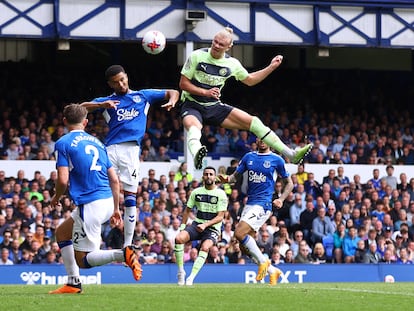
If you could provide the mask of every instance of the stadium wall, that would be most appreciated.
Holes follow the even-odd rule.
[[[372,177],[372,172],[374,168],[380,169],[380,176],[386,176],[385,165],[361,165],[313,164],[306,164],[304,169],[308,172],[312,172],[315,176],[315,180],[321,183],[324,176],[328,176],[328,171],[332,168],[336,170],[338,166],[344,167],[345,175],[352,179],[355,174],[361,175],[361,182],[364,183]],[[55,170],[55,161],[26,161],[22,160],[12,161],[0,161],[0,170],[4,170],[7,177],[17,177],[17,171],[21,169],[25,170],[25,177],[31,180],[35,171],[40,171],[47,179],[51,172]],[[178,167],[183,159],[179,158],[170,162],[141,162],[140,173],[141,178],[148,176],[148,171],[151,167],[156,170],[156,176],[158,177],[163,174],[167,175],[170,170],[177,171]],[[214,158],[206,157],[204,165],[210,165],[217,168],[221,165],[228,166],[233,158],[227,157]],[[404,172],[410,180],[414,175],[414,165],[395,165],[394,175],[398,180],[400,173]],[[287,168],[290,174],[297,172],[297,165],[287,164]],[[194,172],[193,176],[200,180],[203,172],[199,170]]]
[[[278,283],[302,283],[325,282],[383,282],[388,275],[392,275],[396,282],[414,282],[414,270],[412,265],[364,264],[347,264],[341,265],[333,264],[309,265],[299,264],[289,265],[279,265],[283,273]],[[64,284],[66,280],[66,274],[63,265],[40,265],[22,265],[0,266],[0,284],[33,285],[45,285]],[[236,265],[206,264],[197,276],[196,283],[256,283],[256,276],[257,266],[252,264],[244,265]],[[83,284],[118,284],[135,283],[131,273],[130,269],[120,264],[115,264],[81,270],[81,276]],[[143,270],[143,279],[138,283],[176,283],[176,275],[177,269],[175,264],[165,264],[163,265],[144,265]],[[191,269],[191,265],[185,265],[185,270],[189,273]],[[268,282],[267,276],[263,282]]]

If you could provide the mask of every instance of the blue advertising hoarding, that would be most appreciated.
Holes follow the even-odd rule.
[[[278,283],[340,282],[383,282],[386,275],[392,275],[396,282],[414,282],[414,266],[410,265],[360,264],[333,264],[313,265],[295,264],[293,265],[279,265],[283,273]],[[64,284],[66,280],[66,273],[63,265],[12,265],[10,266],[0,266],[0,284],[11,284],[44,285]],[[206,264],[197,276],[195,283],[256,283],[256,278],[257,265],[220,265]],[[117,284],[136,283],[129,268],[122,265],[113,264],[89,269],[81,269],[82,284]],[[143,277],[139,283],[176,283],[176,265],[171,264],[143,266]],[[191,265],[186,265],[185,269],[189,275]],[[263,282],[268,282],[267,276]]]

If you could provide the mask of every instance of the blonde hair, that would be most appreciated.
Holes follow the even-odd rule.
[[[230,40],[229,47],[232,47],[233,45],[233,30],[232,28],[227,26],[228,27],[226,27],[217,33],[223,36],[228,38]]]

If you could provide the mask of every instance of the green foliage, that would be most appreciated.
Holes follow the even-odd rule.
[[[274,287],[264,284],[196,284],[191,287],[181,287],[169,284],[137,284],[131,285],[84,285],[82,294],[68,295],[51,295],[47,293],[57,286],[43,286],[39,285],[27,286],[0,286],[0,292],[1,310],[57,310],[61,311],[68,310],[73,311],[80,310],[84,311],[143,310],[193,311],[198,310],[293,310],[331,310],[354,310],[363,311],[396,309],[401,310],[411,310],[414,296],[414,283],[331,283],[279,284]]]

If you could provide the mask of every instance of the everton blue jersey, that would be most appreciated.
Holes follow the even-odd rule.
[[[101,141],[95,137],[81,130],[72,131],[60,138],[55,145],[56,167],[69,167],[69,192],[72,199],[76,205],[88,203],[99,199],[103,199],[111,197],[112,193],[109,183],[107,171],[112,165],[108,157],[105,147]]]
[[[249,152],[244,155],[239,164],[236,170],[240,175],[247,171],[247,175],[248,188],[247,193],[248,199],[247,204],[252,205],[259,205],[263,207],[265,211],[268,210],[272,210],[272,198],[274,191],[274,187],[277,176],[278,175],[283,178],[287,178],[289,175],[285,168],[285,162],[281,156],[271,152],[267,153]]]
[[[144,89],[145,90],[135,91],[130,90],[127,94],[123,95],[112,94],[111,96],[97,98],[91,101],[100,103],[109,100],[113,100],[120,101],[116,109],[105,109],[103,115],[109,127],[105,142],[107,146],[125,142],[136,142],[139,146],[146,130],[148,110],[153,103],[159,102],[165,99],[166,90]]]

